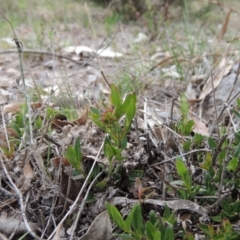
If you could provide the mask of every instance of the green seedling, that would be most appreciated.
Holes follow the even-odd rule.
[[[75,141],[75,143],[73,147],[72,145],[68,146],[68,147],[64,154],[64,157],[66,157],[70,164],[78,171],[85,176],[85,172],[83,171],[82,164],[82,153],[80,143],[80,138],[78,137]]]
[[[181,198],[188,199],[193,197],[197,195],[199,191],[200,187],[201,186],[195,185],[193,185],[192,180],[191,174],[190,173],[182,159],[179,157],[177,157],[176,161],[176,165],[177,173],[180,175],[181,179],[180,181],[175,181],[175,184],[182,186],[182,189],[179,189],[179,194]]]
[[[229,219],[229,221],[238,221],[240,218],[240,201],[238,200],[237,199],[234,203],[232,199],[228,199],[230,200],[224,200],[220,205],[222,209],[221,213],[219,215],[213,216],[211,217],[214,222],[219,222],[219,223],[225,218]]]
[[[166,224],[160,219],[156,215],[155,211],[150,211],[149,216],[149,220],[145,222],[143,220],[141,208],[141,205],[139,204],[134,205],[130,212],[128,216],[125,220],[121,214],[115,206],[107,203],[107,209],[109,214],[113,221],[123,232],[122,234],[113,234],[123,239],[132,239],[139,240],[143,239],[150,240],[173,240],[174,236],[173,229],[171,224]]]
[[[177,125],[177,129],[180,134],[185,135],[190,135],[191,132],[194,125],[194,121],[192,120],[188,120],[189,106],[187,99],[183,93],[180,97],[180,104],[181,118]]]
[[[224,218],[221,222],[221,227],[219,227],[216,229],[215,230],[212,224],[201,224],[203,223],[198,224],[198,227],[203,231],[207,238],[205,239],[214,240],[223,240],[227,239],[231,240],[235,240],[239,239],[239,233],[233,230],[233,228],[231,224],[228,219]]]
[[[132,93],[127,95],[124,101],[122,101],[118,88],[113,84],[111,84],[110,104],[106,110],[102,111],[95,108],[91,107],[90,111],[92,121],[99,127],[109,135],[105,137],[104,146],[104,155],[108,158],[110,165],[109,172],[112,173],[112,167],[115,159],[116,160],[120,161],[124,159],[121,155],[122,150],[126,147],[127,143],[127,134],[130,130],[131,124],[136,112],[136,95]],[[121,120],[123,120],[123,124],[120,123]]]

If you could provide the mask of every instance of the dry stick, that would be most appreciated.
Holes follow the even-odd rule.
[[[224,178],[226,169],[227,161],[229,154],[226,154],[225,159],[224,157],[223,163],[221,177],[219,187],[219,198],[220,198],[222,190]],[[229,144],[230,146],[232,143],[232,139]],[[227,153],[229,150],[228,148],[228,150]]]
[[[199,149],[193,150],[189,152],[181,154],[179,154],[179,155],[172,158],[170,158],[167,160],[160,162],[149,165],[152,167],[154,166],[163,164],[174,160],[179,156],[181,157],[184,156],[194,153],[199,153],[200,151],[203,152],[211,152],[211,150],[205,148],[203,149]]]
[[[34,232],[28,222],[27,219],[25,209],[26,211],[26,204],[23,203],[23,196],[21,192],[14,183],[11,178],[3,162],[3,160],[1,156],[0,158],[1,164],[4,171],[9,181],[14,189],[15,192],[18,197],[18,201],[20,206],[21,212],[22,217],[26,227],[31,236],[35,239],[41,240]],[[7,159],[1,149],[2,157],[3,155],[6,161],[7,161]]]
[[[102,70],[101,72],[101,76],[102,74],[103,78],[107,84],[110,89],[111,89],[111,85],[110,84],[106,78]]]
[[[222,136],[219,142],[217,147],[216,148],[212,157],[212,165],[214,166],[216,162],[217,157],[221,150],[221,148],[228,135],[229,134],[226,134]]]
[[[64,222],[69,215],[72,214],[72,213],[80,198],[82,194],[85,189],[91,174],[94,168],[98,158],[102,150],[104,143],[104,141],[103,141],[96,156],[92,166],[87,176],[79,193],[73,204],[71,206],[69,210],[57,226],[52,233],[48,238],[47,240],[49,240],[53,237],[57,230]]]
[[[17,36],[11,23],[6,17],[0,9],[1,16],[2,15],[4,18],[9,24],[12,30],[14,35],[14,39],[13,39],[16,45],[20,63],[21,77],[23,83],[24,93],[25,98],[27,107],[29,123],[28,125],[29,129],[30,140],[31,146],[33,143],[33,136],[32,125],[31,112],[31,108],[29,100],[27,95],[25,81],[23,66],[22,57],[22,52],[23,46],[22,44],[17,37]],[[26,120],[25,123],[26,125]],[[26,130],[25,132],[27,132]]]
[[[6,126],[5,119],[3,111],[3,110],[1,107],[2,121],[4,130],[7,143],[8,149],[10,152],[10,144],[8,136],[7,127]]]
[[[88,65],[92,65],[88,62],[90,61],[77,61],[69,57],[65,56],[64,56],[60,54],[55,53],[54,55],[56,58],[65,59],[78,65],[83,65],[81,64]],[[53,54],[49,52],[37,50],[24,49],[26,50],[22,50],[22,53],[33,54],[43,55],[52,56]],[[10,54],[15,53],[18,51],[16,50],[7,50],[5,51],[0,51],[0,54]]]
[[[217,115],[217,108],[216,104],[215,91],[213,81],[213,76],[212,71],[210,72],[211,78],[211,82],[213,94],[214,105],[215,113],[215,118],[216,120],[218,116]],[[219,140],[220,136],[220,132],[219,128],[218,121],[216,121],[217,128],[218,138]]]
[[[78,222],[80,217],[83,210],[83,208],[85,204],[90,191],[93,185],[98,178],[103,172],[100,172],[94,179],[89,186],[89,187],[85,195],[84,199],[83,199],[77,215],[72,229],[71,228],[71,233],[70,240],[74,239],[73,238],[74,233],[77,227]]]

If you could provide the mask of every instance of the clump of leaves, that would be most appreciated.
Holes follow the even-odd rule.
[[[120,161],[124,159],[121,155],[122,150],[126,148],[127,144],[127,134],[130,130],[131,124],[136,112],[136,94],[132,93],[128,94],[124,100],[121,99],[120,92],[117,87],[113,84],[111,84],[111,88],[110,103],[108,107],[102,111],[92,107],[90,109],[91,118],[94,123],[109,135],[105,137],[104,146],[104,155],[108,158],[110,167],[109,168],[109,173],[112,174],[113,163],[115,159]],[[121,120],[123,120],[123,124],[120,124]]]
[[[230,223],[228,219],[224,218],[223,220],[222,218],[221,226],[220,228],[214,229],[214,228],[213,224],[205,224],[201,223],[198,225],[201,230],[206,234],[208,238],[206,239],[215,240],[224,239],[235,240],[239,239],[239,233],[233,230],[232,224]]]
[[[149,214],[149,220],[145,222],[143,220],[141,208],[140,204],[134,205],[130,212],[128,216],[125,220],[121,214],[115,206],[107,203],[107,209],[109,214],[113,221],[123,232],[122,234],[113,234],[123,239],[132,239],[139,240],[143,239],[150,240],[173,240],[174,236],[172,224],[162,219],[157,217],[155,212],[152,209]],[[172,215],[170,214],[168,209],[169,214],[165,214],[165,218],[166,220],[170,215],[170,219],[172,219]]]
[[[176,162],[176,169],[181,178],[181,180],[175,181],[171,183],[173,183],[180,186],[180,188],[178,188],[179,196],[180,198],[187,199],[192,198],[198,194],[200,188],[201,187],[195,184],[193,184],[191,174],[183,161],[180,157],[177,157]]]
[[[78,136],[75,141],[75,144],[73,145],[68,146],[67,150],[65,151],[64,156],[73,167],[78,171],[85,176],[85,173],[82,167],[82,153],[80,143],[80,139]]]
[[[192,120],[188,120],[189,106],[186,96],[183,93],[180,97],[180,104],[181,118],[177,125],[177,130],[180,134],[185,135],[189,135],[191,132],[194,125],[194,121]]]

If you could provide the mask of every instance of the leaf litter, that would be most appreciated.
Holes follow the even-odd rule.
[[[113,76],[112,71],[116,74],[129,59],[128,52],[120,51],[113,51],[106,48],[95,50],[91,47],[75,45],[63,50],[60,54],[79,62],[75,62],[59,58],[52,60],[51,56],[42,54],[38,55],[24,53],[26,65],[26,83],[29,94],[38,88],[41,98],[41,103],[31,102],[31,110],[33,118],[41,120],[41,127],[34,127],[34,145],[28,144],[28,139],[24,142],[11,144],[13,138],[22,141],[15,133],[3,126],[10,124],[17,114],[21,113],[23,104],[22,81],[16,81],[20,76],[18,59],[13,55],[0,55],[2,78],[0,82],[2,114],[0,138],[1,178],[1,208],[0,226],[9,226],[0,230],[6,235],[10,235],[14,230],[16,235],[29,231],[20,213],[14,221],[14,213],[20,211],[17,193],[9,183],[11,179],[24,197],[25,213],[31,229],[42,239],[48,239],[55,227],[73,204],[83,184],[83,177],[77,178],[73,169],[64,155],[65,151],[79,136],[83,155],[83,170],[88,172],[96,158],[98,152],[105,137],[105,133],[93,124],[88,117],[88,106],[102,104],[108,99],[110,91],[100,72],[107,74],[107,79],[111,80]],[[188,103],[192,104],[188,120],[194,120],[193,132],[206,136],[210,136],[210,132],[206,122],[215,115],[215,101],[217,106],[217,114],[219,115],[226,102],[237,102],[233,97],[238,93],[239,79],[239,65],[228,63],[228,59],[224,57],[222,61],[215,70],[216,74],[210,75],[200,92],[194,93],[195,89],[175,81],[181,77],[169,53],[164,53],[160,51],[151,55],[154,62],[150,72],[144,73],[149,82],[141,90],[142,94],[138,99],[138,111],[127,138],[128,143],[127,147],[123,152],[124,160],[120,172],[121,178],[107,182],[110,186],[104,186],[105,176],[100,176],[99,185],[94,186],[81,214],[75,232],[72,232],[73,222],[58,227],[53,239],[68,239],[72,234],[78,239],[89,239],[101,233],[100,239],[111,239],[112,226],[108,214],[104,210],[106,201],[118,206],[124,211],[133,204],[141,201],[144,208],[148,206],[162,212],[165,206],[180,214],[180,221],[190,221],[193,226],[188,229],[197,232],[196,227],[198,222],[208,223],[214,203],[201,206],[201,200],[196,197],[194,201],[179,199],[177,194],[179,176],[176,172],[175,160],[179,154],[188,164],[192,172],[193,179],[200,185],[204,185],[203,176],[204,171],[199,167],[194,145],[187,153],[183,149],[183,144],[189,141],[187,137],[179,134],[172,128],[172,124],[176,124],[181,118],[180,108],[176,98],[185,88],[189,92],[188,96],[194,96]],[[98,171],[109,166],[109,162],[101,151],[97,161]],[[75,117],[59,116],[56,112],[61,112],[65,107],[77,110]],[[210,151],[209,146],[203,141],[197,150],[202,153],[202,159],[207,158],[206,150]],[[226,16],[226,22],[218,38],[219,42],[224,36],[231,12]],[[83,196],[75,205],[75,212],[79,210]],[[46,119],[46,112],[49,108],[53,113],[50,118]],[[141,193],[135,194],[136,182],[140,178],[137,187]],[[150,189],[153,190],[149,198],[146,191]],[[203,113],[200,117],[197,112],[202,109]],[[132,42],[139,43],[132,35]],[[171,176],[175,181],[171,181],[166,175]],[[48,126],[52,128],[53,132],[48,132]],[[144,36],[144,42],[150,40]],[[160,56],[161,60],[156,60],[156,56]],[[163,63],[165,68],[159,69]],[[236,88],[230,89],[234,83]],[[218,211],[218,203],[214,210]],[[224,110],[222,117],[227,115]],[[8,146],[14,146],[12,151]],[[7,169],[8,175],[2,169]],[[180,223],[176,228],[181,229]]]

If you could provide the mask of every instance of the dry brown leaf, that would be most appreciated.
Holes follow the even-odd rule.
[[[226,33],[229,21],[232,10],[233,9],[230,9],[225,18],[224,21],[221,31],[218,36],[217,38],[219,42],[221,39],[222,39],[225,34]]]
[[[53,165],[54,167],[58,168],[60,164],[61,163],[62,163],[64,167],[70,166],[70,164],[68,160],[66,159],[68,158],[62,157],[62,160],[61,157],[57,157],[52,159]]]
[[[96,239],[96,235],[98,240],[110,240],[112,236],[112,227],[110,219],[107,211],[104,211],[97,216],[89,228],[86,234],[80,238],[79,239],[79,240],[83,240]]]
[[[212,83],[213,83],[214,89],[218,86],[224,76],[225,75],[229,72],[232,67],[232,65],[227,65],[227,61],[226,57],[224,57],[216,69],[220,69],[219,70],[213,77],[212,79],[211,75],[206,82],[203,88],[198,100],[202,100],[213,91],[212,87]]]
[[[78,119],[74,121],[73,120],[73,124],[75,124],[79,126],[81,125],[85,125],[88,119],[88,109],[86,109],[86,111],[81,118]]]
[[[3,113],[6,114],[8,113],[15,114],[19,112],[20,112],[21,106],[25,103],[23,102],[14,102],[16,103],[11,103],[4,106],[3,109]]]
[[[69,125],[74,126],[74,124],[68,121],[64,121],[54,118],[52,121],[51,128],[54,129],[60,130],[65,126]]]
[[[141,181],[140,178],[136,177],[135,181],[134,186],[138,193],[138,198],[141,199],[143,192],[143,186]]]
[[[9,113],[14,114],[16,114],[20,112],[21,108],[24,104],[24,102],[14,102],[16,103],[11,103],[4,106],[3,109],[3,113],[5,114]],[[34,110],[35,110],[41,107],[43,105],[40,103],[34,103],[30,104],[30,105],[33,111]]]
[[[34,177],[34,173],[32,168],[30,164],[31,163],[27,163],[27,165],[26,163],[23,169],[23,171],[25,178],[30,180],[31,179]]]

